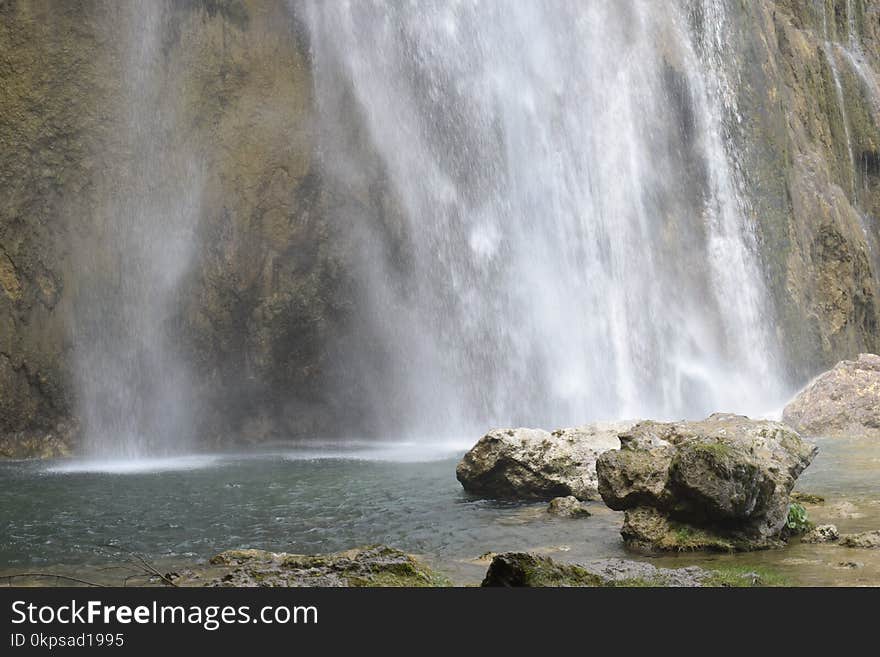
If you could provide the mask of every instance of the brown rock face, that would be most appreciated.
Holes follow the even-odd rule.
[[[199,407],[197,434],[210,445],[230,439],[253,441],[313,432],[336,422],[323,396],[329,340],[346,315],[344,245],[326,221],[326,199],[316,158],[312,87],[306,41],[294,6],[286,2],[192,0],[160,3],[161,88],[157,94],[163,114],[175,118],[160,139],[189,154],[201,169],[198,214],[193,223],[197,245],[165,326],[192,374],[194,403]],[[0,2],[0,205],[0,434],[40,455],[41,438],[77,415],[76,346],[88,339],[95,297],[117,293],[121,253],[112,229],[121,200],[137,192],[139,181],[128,174],[134,153],[122,97],[132,45],[125,23],[132,6],[101,0],[61,2]],[[168,195],[179,188],[172,151],[164,170],[156,173],[156,193]]]
[[[876,1],[811,3],[794,0],[763,0],[731,4],[739,14],[731,39],[752,56],[739,58],[737,100],[745,117],[740,138],[744,145],[744,182],[749,186],[767,274],[776,302],[780,342],[795,380],[802,381],[850,354],[880,349],[877,245],[880,234],[880,171],[876,165],[880,134],[876,87],[880,61],[877,29],[880,6]]]
[[[805,435],[831,437],[880,437],[880,356],[872,354],[860,354],[857,360],[845,360],[815,379],[786,406],[783,412],[783,420]]]

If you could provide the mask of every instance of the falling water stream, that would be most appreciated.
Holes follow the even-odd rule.
[[[170,5],[166,2],[127,2],[117,5],[124,31],[117,40],[122,77],[117,114],[122,133],[119,137],[126,154],[125,165],[110,172],[106,205],[101,210],[104,229],[99,247],[81,256],[84,284],[78,303],[75,321],[75,348],[77,385],[87,456],[123,460],[179,454],[189,449],[191,436],[191,382],[168,327],[178,309],[177,287],[188,266],[193,248],[193,230],[198,213],[201,171],[197,159],[190,152],[176,112],[178,93],[173,79],[167,73],[161,46]]]
[[[543,506],[506,504],[468,498],[452,475],[461,448],[493,426],[531,425],[551,428],[602,419],[698,417],[717,410],[761,415],[779,408],[786,395],[753,217],[741,174],[736,50],[724,0],[584,0],[371,2],[290,0],[308,35],[322,185],[342,199],[333,218],[357,246],[353,273],[359,287],[351,330],[335,358],[365,407],[363,434],[378,434],[383,441],[327,442],[277,453],[187,456],[195,443],[191,376],[174,337],[182,282],[192,262],[205,171],[180,119],[178,91],[162,46],[174,0],[114,5],[125,27],[115,54],[124,72],[116,111],[126,163],[109,174],[100,245],[82,257],[74,327],[75,374],[88,455],[102,462],[0,463],[0,508],[7,510],[0,550],[0,575],[35,564],[53,564],[107,578],[103,564],[141,553],[170,567],[236,546],[318,553],[382,541],[429,557],[460,582],[476,582],[486,566],[476,558],[486,550],[542,550],[564,560],[626,555],[619,539],[620,515],[596,503],[593,517],[580,527],[549,517]],[[854,441],[828,441],[801,483],[828,499],[812,516],[853,532],[875,527],[880,518],[877,448]],[[802,545],[761,555],[684,555],[665,564],[766,563],[810,584],[877,582],[880,558],[869,554],[858,567],[845,549]],[[846,127],[850,161],[855,161],[841,78],[845,58],[863,80],[869,80],[852,16],[845,45],[825,25],[825,50]]]
[[[766,412],[779,397],[778,363],[768,330],[772,321],[730,128],[739,118],[726,64],[731,56],[723,1],[660,3],[649,0],[614,0],[589,2],[431,2],[414,4],[312,2],[307,5],[319,110],[325,121],[324,167],[341,190],[361,185],[377,155],[395,210],[369,218],[361,208],[345,219],[353,225],[373,222],[363,239],[364,325],[385,344],[382,377],[367,368],[388,431],[420,436],[443,431],[475,433],[488,426],[517,424],[557,426],[601,418],[698,416],[720,409],[756,413]],[[354,115],[365,124],[370,150],[337,137]]]

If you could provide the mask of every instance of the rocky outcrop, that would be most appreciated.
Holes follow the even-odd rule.
[[[874,530],[865,532],[849,534],[844,534],[839,537],[838,545],[842,547],[868,549],[876,549],[880,548],[880,530]]]
[[[675,569],[659,568],[647,563],[620,559],[607,559],[576,565],[558,563],[547,557],[524,553],[505,553],[494,556],[482,584],[485,587],[661,587],[760,586],[770,583],[759,573],[746,570],[726,572],[703,569],[695,566]]]
[[[801,542],[806,543],[825,543],[834,542],[838,540],[840,536],[839,532],[836,526],[831,524],[821,525],[815,527],[802,536]]]
[[[565,497],[558,497],[551,500],[547,508],[547,512],[556,516],[568,518],[576,518],[589,517],[591,514],[587,506],[574,496],[569,496]]]
[[[626,511],[621,535],[630,547],[646,550],[749,550],[777,545],[789,514],[789,495],[798,476],[811,462],[818,449],[806,443],[790,428],[778,422],[754,421],[742,416],[715,414],[703,421],[670,423],[642,422],[620,436],[621,449],[606,452],[599,457],[597,467],[600,495],[611,509]]]
[[[845,360],[838,363],[835,367],[816,378],[787,405],[783,412],[783,420],[804,435],[832,437],[880,437],[880,356],[872,354],[860,354],[857,360]]]
[[[573,496],[579,500],[598,499],[596,460],[604,451],[619,448],[618,433],[631,427],[633,423],[598,423],[582,427],[558,430],[551,433],[540,429],[500,429],[489,432],[466,454],[456,468],[456,476],[466,491],[472,494],[495,499],[548,500],[557,497]]]
[[[602,579],[580,566],[556,563],[551,558],[527,553],[505,553],[494,556],[482,583],[482,587],[592,587],[601,586]]]
[[[410,555],[386,546],[368,546],[337,553],[321,555],[300,555],[249,549],[225,551],[212,558],[210,564],[221,568],[224,572],[205,582],[204,586],[231,587],[413,587],[446,586],[449,582]]]

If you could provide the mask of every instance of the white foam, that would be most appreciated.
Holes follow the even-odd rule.
[[[218,455],[189,455],[187,456],[123,459],[77,459],[53,464],[47,468],[45,472],[60,473],[97,473],[120,474],[137,474],[184,470],[194,470],[214,466],[225,457]]]
[[[149,458],[77,459],[56,462],[46,468],[45,472],[63,474],[94,473],[119,474],[144,474],[202,469],[244,460],[276,460],[295,461],[318,460],[351,460],[375,462],[399,462],[408,463],[436,461],[457,457],[472,446],[473,441],[467,442],[459,440],[433,440],[424,442],[408,441],[375,441],[355,439],[335,441],[320,440],[304,442],[294,446],[282,445],[268,451]]]
[[[281,452],[280,456],[286,460],[319,460],[334,459],[391,462],[425,462],[442,460],[459,456],[473,444],[459,441],[395,442],[370,443],[363,441],[345,441],[335,445],[330,449],[299,448]]]

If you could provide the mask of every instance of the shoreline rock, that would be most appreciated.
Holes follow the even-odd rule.
[[[600,423],[550,432],[539,429],[498,429],[489,432],[465,455],[456,467],[456,477],[468,493],[488,498],[514,500],[550,500],[554,498],[572,496],[582,501],[599,500],[596,461],[604,451],[619,448],[618,434],[632,427],[634,422]]]
[[[450,586],[449,581],[412,556],[401,551],[384,545],[357,547],[343,552],[315,555],[304,555],[249,549],[223,551],[210,560],[210,565],[230,568],[227,572],[209,580],[203,584],[209,587],[424,587]]]
[[[844,534],[839,536],[838,545],[842,547],[866,549],[880,549],[880,530],[875,530],[852,534]]]
[[[673,587],[758,586],[768,584],[760,573],[743,570],[727,572],[710,570],[695,566],[671,569],[659,568],[647,563],[622,559],[601,559],[582,564],[565,564],[556,562],[548,557],[527,553],[508,552],[494,556],[481,586],[486,587]]]
[[[838,541],[840,534],[836,526],[831,524],[817,526],[805,534],[801,539],[801,543],[829,543]]]
[[[621,449],[602,453],[597,462],[600,495],[610,508],[626,512],[621,534],[628,547],[643,551],[707,550],[744,551],[780,546],[789,511],[789,496],[798,476],[811,462],[818,449],[802,441],[798,434],[782,423],[750,420],[742,415],[715,414],[702,421],[666,423],[644,421],[620,435]]]
[[[830,370],[813,379],[783,410],[783,421],[805,436],[840,437],[863,437],[880,438],[880,355],[862,353],[856,360],[842,360]]]
[[[588,517],[592,515],[586,505],[573,496],[567,496],[565,497],[558,497],[551,500],[547,508],[549,514],[564,518],[581,518]]]

